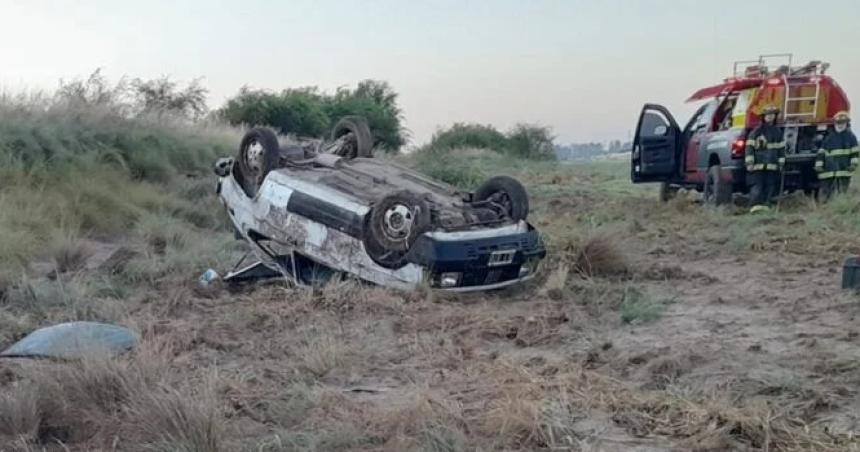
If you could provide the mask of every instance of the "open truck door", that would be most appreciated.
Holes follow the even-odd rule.
[[[668,182],[679,175],[678,166],[680,162],[681,131],[673,117],[664,106],[653,104],[646,104],[642,109],[634,138],[631,157],[631,178],[633,183],[656,182]]]

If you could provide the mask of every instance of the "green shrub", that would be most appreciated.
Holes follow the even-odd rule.
[[[427,147],[431,149],[442,150],[460,148],[468,148],[485,149],[500,152],[507,152],[509,145],[507,138],[500,132],[490,125],[456,123],[446,129],[440,130],[435,133]]]
[[[537,125],[521,124],[514,125],[514,127],[507,135],[510,152],[519,157],[523,158],[541,160],[550,160],[555,158],[555,152],[554,139],[549,128]]]
[[[468,148],[485,149],[525,159],[536,160],[550,160],[555,158],[555,147],[550,129],[546,127],[521,123],[516,125],[506,135],[489,125],[456,123],[446,129],[438,130],[428,144],[420,150],[448,150],[460,148]]]
[[[397,152],[406,140],[406,132],[402,125],[402,113],[397,103],[397,95],[385,81],[364,80],[354,89],[340,88],[333,95],[320,91],[315,87],[287,89],[278,93],[244,87],[217,113],[224,119],[234,125],[262,125],[274,127],[284,134],[312,137],[325,137],[338,120],[347,115],[360,115],[367,119],[377,147],[386,151]]]
[[[111,88],[97,73],[88,80],[63,84],[57,93],[28,96],[0,95],[0,279],[11,280],[19,278],[30,262],[47,252],[71,270],[80,263],[79,249],[66,246],[58,238],[66,231],[73,231],[82,238],[111,238],[128,235],[138,220],[150,212],[169,212],[200,227],[222,227],[212,203],[202,202],[202,188],[194,187],[193,199],[182,199],[189,175],[205,175],[211,196],[210,167],[216,156],[233,154],[239,136],[235,129],[208,122],[191,122],[173,110],[200,110],[188,103],[181,106],[170,91],[175,85],[164,87],[163,110],[155,111],[158,100],[151,99],[146,109],[121,94],[125,92],[123,83]]]

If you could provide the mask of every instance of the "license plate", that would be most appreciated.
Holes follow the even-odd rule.
[[[495,266],[506,265],[511,264],[516,254],[516,250],[506,250],[502,251],[495,251],[491,253],[488,262],[488,266]]]

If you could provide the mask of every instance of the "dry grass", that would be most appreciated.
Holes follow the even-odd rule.
[[[596,233],[589,236],[584,240],[579,249],[575,259],[575,268],[580,274],[591,277],[594,276],[605,276],[622,274],[627,271],[628,266],[625,258],[619,247],[618,238],[612,236],[607,233]]]
[[[220,402],[215,393],[214,382],[210,380],[202,383],[195,392],[187,388],[181,391],[171,387],[162,385],[150,391],[137,395],[128,405],[128,414],[133,421],[131,427],[149,450],[161,452],[217,452],[225,450],[225,430],[221,412]]]
[[[92,251],[89,245],[79,237],[77,233],[73,231],[66,231],[58,230],[50,242],[49,241],[48,251],[55,265],[56,271],[60,273],[70,272],[79,270],[83,268],[88,258],[92,255]]]
[[[14,384],[0,393],[0,440],[10,441],[17,440],[24,442],[32,442],[36,440],[43,415],[40,404],[40,395],[37,388],[27,384]]]
[[[352,351],[348,343],[341,338],[328,332],[324,332],[308,337],[304,342],[296,351],[297,359],[300,364],[301,368],[319,378],[324,376],[332,370],[338,368],[344,368],[350,364]]]

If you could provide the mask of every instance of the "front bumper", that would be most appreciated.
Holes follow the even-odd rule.
[[[538,262],[546,256],[546,250],[538,232],[527,224],[524,232],[508,233],[496,236],[468,237],[450,239],[425,235],[416,240],[407,256],[407,261],[421,266],[427,269],[429,282],[433,288],[454,291],[486,290],[499,288],[525,281],[533,277]]]

